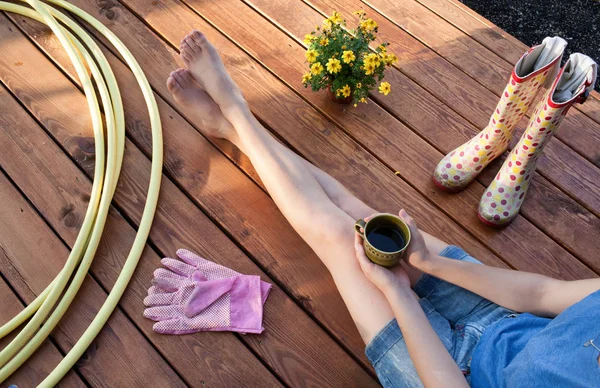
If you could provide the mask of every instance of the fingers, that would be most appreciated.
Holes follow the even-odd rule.
[[[162,268],[160,268],[154,271],[154,278],[151,283],[156,287],[164,290],[170,292],[176,291],[185,284],[188,279],[169,270]]]
[[[176,293],[156,293],[150,294],[145,298],[143,302],[146,307],[164,306],[172,304],[174,300]]]
[[[176,253],[177,257],[178,257],[185,262],[196,267],[206,259],[204,259],[191,251],[184,249],[178,249]]]
[[[419,231],[415,221],[413,219],[404,209],[401,209],[399,213],[399,217],[407,224],[412,234],[416,235]]]
[[[170,258],[161,258],[161,264],[175,273],[182,276],[189,277],[193,274],[196,269],[196,267],[187,263],[183,262],[183,261]]]
[[[189,327],[186,324],[186,322],[179,318],[176,318],[157,322],[153,326],[153,331],[162,334],[174,334],[178,335],[185,334],[195,333],[202,330]]]
[[[357,259],[363,271],[371,264],[364,251],[363,243],[363,239],[362,238],[358,233],[355,233],[355,243],[354,243]]]
[[[156,321],[162,321],[178,317],[182,315],[182,312],[177,310],[181,308],[180,306],[173,305],[163,306],[150,307],[145,309],[143,315],[146,318]]]
[[[153,274],[155,279],[165,279],[170,280],[174,282],[178,282],[182,281],[186,279],[186,277],[178,274],[170,270],[161,267],[161,268],[156,269]]]

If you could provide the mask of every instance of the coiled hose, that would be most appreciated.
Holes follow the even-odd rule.
[[[63,0],[48,0],[56,8],[37,0],[21,0],[28,3],[32,8],[0,1],[0,10],[16,13],[39,21],[48,25],[56,35],[70,58],[82,83],[92,118],[95,143],[95,172],[89,203],[80,231],[63,269],[44,291],[20,313],[0,328],[0,338],[4,337],[31,317],[29,321],[19,333],[0,353],[0,383],[4,381],[33,354],[59,322],[76,295],[91,265],[101,237],[122,165],[125,139],[125,124],[123,106],[117,82],[105,56],[92,38],[77,24],[57,8],[68,11],[85,21],[108,39],[120,53],[134,74],[141,88],[149,112],[152,134],[152,161],[150,182],[146,202],[136,237],[123,268],[107,298],[88,328],[55,369],[40,383],[39,387],[54,387],[74,365],[98,334],[116,307],[130,280],[140,258],[150,231],[157,204],[161,179],[163,150],[161,124],[157,105],[151,88],[140,66],[125,45],[105,26],[83,10]],[[91,80],[95,80],[104,112],[107,140],[105,145],[103,122],[99,103]],[[86,70],[86,64],[92,75],[91,79]]]

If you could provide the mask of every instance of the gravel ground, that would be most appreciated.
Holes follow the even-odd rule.
[[[568,43],[564,59],[574,52],[580,52],[589,56],[597,62],[600,62],[600,0],[459,0],[463,3],[520,40],[530,46],[540,43],[544,37],[557,35],[565,39]],[[596,90],[600,91],[600,79],[596,84]]]

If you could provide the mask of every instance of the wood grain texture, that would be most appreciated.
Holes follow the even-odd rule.
[[[376,101],[440,150],[446,152],[465,142],[477,133],[486,125],[489,118],[489,112],[493,110],[497,101],[497,97],[488,98],[486,109],[478,108],[467,99],[461,104],[471,111],[478,110],[478,115],[474,118],[480,121],[481,127],[475,126],[415,84],[402,79],[403,75],[394,71],[387,71],[386,80],[392,85],[393,93],[386,97],[372,96]],[[546,147],[546,156],[553,158],[552,163],[538,166],[538,171],[596,215],[600,215],[600,194],[594,181],[600,178],[600,170],[556,139]],[[297,38],[302,39],[303,35],[323,19],[316,12],[312,12],[300,2],[277,2],[259,0],[250,2],[261,12]],[[462,102],[460,94],[463,88],[455,85],[446,85],[445,89],[459,93],[459,97],[454,99]],[[528,121],[523,119],[519,125],[514,137],[516,143]],[[300,23],[290,19],[289,15],[300,15],[305,22]],[[318,2],[323,6],[327,6],[326,12],[334,9],[329,2]],[[383,27],[387,20],[375,19]],[[447,148],[448,140],[452,141],[453,147]],[[482,101],[492,93],[479,97]],[[445,79],[442,74],[439,79]]]
[[[277,209],[251,199],[246,200],[256,206],[240,208],[238,194],[220,178],[217,202],[210,202],[211,216],[224,226],[255,257],[268,260],[265,266],[272,274],[280,270],[285,279],[284,284],[299,284],[299,288],[306,291],[294,295],[317,317],[328,317],[320,321],[344,343],[349,344],[356,356],[363,358],[363,345],[358,337],[345,309],[341,303],[319,304],[324,299],[339,298],[332,285],[326,289],[317,286],[322,282],[331,281],[320,262],[285,222]],[[263,70],[249,61],[247,56],[232,46],[231,50],[232,56],[225,56],[229,63],[238,65],[234,76],[243,86],[252,103],[262,111],[259,116],[270,119],[272,127],[286,127],[288,131],[295,132],[289,122],[299,127],[295,140],[300,142],[306,133],[319,137],[319,143],[315,145],[322,156],[318,164],[353,186],[354,192],[364,190],[351,175],[355,172],[345,170],[355,162],[347,162],[344,156],[355,153],[354,149],[361,150],[321,117],[317,115],[298,98],[290,95],[288,89],[278,83]],[[370,156],[364,156],[369,164],[375,164],[375,169],[362,165],[357,165],[361,172],[357,174],[369,186],[386,191],[383,195],[374,194],[380,208],[396,211],[406,199],[416,214],[422,214],[422,227],[431,230],[436,234],[449,233],[452,240],[470,250],[487,263],[499,262],[497,258],[479,243],[438,212],[431,214],[431,205],[395,177]],[[151,41],[157,38],[124,9],[115,5],[108,11],[99,12],[89,5],[88,12],[98,13],[101,20],[112,28],[132,49],[137,57],[144,57],[150,51],[154,57],[167,62],[173,60],[174,52],[164,51],[164,42],[149,45],[133,44],[132,37],[143,36],[145,40]],[[197,201],[205,201],[209,194],[201,191],[203,187],[202,173],[211,162],[211,171],[203,175],[219,178],[223,175],[212,172],[219,164],[210,160],[199,163],[195,158],[183,158],[182,155],[203,155],[194,148],[190,139],[184,141],[181,132],[172,132],[173,141],[178,141],[172,152],[167,151],[167,156],[180,160],[172,165],[180,167],[174,175],[186,187],[190,188],[189,194]],[[159,69],[156,62],[144,69],[155,88],[162,94],[165,76],[177,65],[174,61]],[[191,19],[186,23],[180,20],[167,25],[169,33],[185,34],[193,26],[204,22],[184,7],[182,13]],[[155,16],[164,21],[169,21],[169,15],[181,15],[173,11],[177,4],[173,4],[164,15],[154,8]],[[204,24],[203,28],[213,41],[223,42],[222,49],[229,43]],[[333,137],[342,139],[342,147],[327,143],[325,137],[335,130]],[[376,183],[368,183],[375,170]],[[104,19],[103,13],[111,14],[111,20]],[[132,132],[142,129],[141,125],[135,125]],[[244,211],[240,214],[233,214],[232,210]],[[140,141],[139,145],[144,148],[146,141]],[[287,249],[291,242],[296,249]],[[337,155],[333,161],[328,155]],[[149,138],[146,131],[142,139]]]
[[[139,15],[145,15],[146,13],[152,17],[156,16],[158,11],[153,7],[151,5],[149,10],[145,11],[145,13]],[[562,254],[564,253],[559,250],[555,252],[551,255],[550,256],[554,258],[557,258],[558,262],[563,260]],[[169,12],[165,14],[170,15],[175,15],[175,11],[174,13],[173,10],[178,5],[174,5],[166,6],[165,4],[164,8],[169,10]],[[531,250],[531,255],[534,256],[538,256],[540,252],[537,252],[537,248]],[[151,17],[151,19],[147,21],[154,26],[159,25]],[[177,23],[173,23],[170,25],[174,26],[176,25],[181,26],[185,23],[181,20]],[[347,174],[346,177],[340,176],[342,174],[338,173],[337,175],[338,179],[344,179],[348,182]],[[360,191],[365,189],[361,187],[356,189],[355,192],[360,194],[358,195],[361,196]],[[575,262],[573,265],[574,268],[578,268],[576,267],[580,265],[579,264]],[[164,17],[160,19],[160,22],[165,23],[165,17]],[[481,229],[480,225],[477,222],[477,229]],[[573,258],[568,258],[568,254],[567,256],[567,261],[571,260]],[[284,138],[288,139],[287,135],[283,135]],[[353,185],[356,186],[356,181],[353,181]],[[555,264],[551,263],[550,265],[551,267]],[[337,174],[333,173],[334,177]],[[224,46],[218,46],[221,48]],[[569,265],[565,266],[569,268]],[[546,259],[543,260],[546,261]],[[240,61],[235,61],[238,62]],[[561,271],[556,271],[559,272]]]
[[[3,383],[0,386],[4,388],[14,384],[24,387],[32,387],[36,385],[44,379],[62,359],[62,355],[54,344],[47,339],[40,347],[38,351],[20,368]],[[5,263],[8,261],[5,253],[0,248],[0,263],[2,266],[2,277],[0,277],[0,309],[0,325],[4,324],[17,314],[24,307],[22,303],[9,287],[3,278],[7,278],[7,273],[13,270]],[[87,386],[83,380],[76,374],[74,370],[70,370],[61,382],[61,387],[73,387],[82,388]],[[10,183],[2,172],[0,172],[0,197],[4,197],[4,193],[10,189]],[[0,340],[0,349],[4,348],[16,335],[12,334]],[[0,225],[0,234],[4,231],[3,226]],[[1,208],[0,212],[4,212]]]
[[[3,128],[14,130],[10,136],[2,132],[2,166],[66,242],[72,244],[80,225],[91,185],[85,176],[62,152],[42,130],[38,129],[39,134],[31,130],[37,128],[35,123],[29,116],[17,114],[19,106],[2,99],[3,117]],[[199,384],[203,381],[223,386],[240,384],[246,382],[267,386],[279,386],[278,382],[244,346],[232,335],[196,336],[160,336],[151,331],[152,322],[142,317],[143,305],[142,301],[151,282],[153,271],[160,266],[160,257],[150,249],[146,249],[135,274],[120,304],[127,314],[170,362],[177,367],[180,374],[186,376],[186,381],[193,384]],[[119,273],[135,235],[135,231],[116,211],[112,209],[92,270],[95,276],[105,289],[110,289]],[[80,151],[86,161],[93,155]],[[109,337],[117,329],[105,330]],[[57,165],[61,166],[58,174],[52,168]],[[54,164],[48,165],[47,160],[52,160]],[[135,352],[136,346],[128,348]],[[149,164],[144,171],[149,171]],[[143,205],[142,197],[139,205]]]
[[[414,0],[406,1],[378,0],[367,0],[364,2],[390,20],[399,28],[410,31],[415,37],[459,67],[476,80],[495,92],[497,97],[504,89],[509,75],[513,68],[515,62],[508,62],[499,57],[493,52]],[[600,167],[600,132],[600,125],[579,111],[573,109],[570,115],[566,117],[561,125],[562,129],[556,136],[590,161]],[[474,66],[473,63],[480,65],[487,64],[482,58],[490,58],[497,65],[478,72],[469,70],[467,66]],[[489,118],[489,113],[495,106],[496,101],[484,116],[486,125]],[[450,47],[448,54],[440,51],[446,47]],[[579,136],[571,136],[576,130]]]
[[[287,111],[283,110],[273,117],[258,115],[265,121],[272,120],[271,123],[267,123],[312,161],[323,167],[343,182],[354,192],[368,202],[379,201],[380,205],[375,207],[383,208],[391,202],[384,197],[390,194],[385,193],[385,188],[397,186],[396,181],[389,173],[384,173],[385,178],[380,178],[373,173],[378,170],[370,168],[368,173],[355,173],[347,168],[357,166],[359,169],[373,159],[368,156],[362,156],[362,153],[357,153],[355,146],[350,149],[343,146],[345,138],[342,134],[334,138],[329,134],[333,134],[335,129],[325,131],[322,129],[317,129],[318,133],[329,135],[329,142],[321,146],[321,139],[316,139],[320,142],[316,144],[306,140],[308,131],[302,131],[302,136],[298,136],[298,131],[290,128],[290,119],[282,120],[280,119],[285,116],[289,116],[289,107]],[[165,28],[158,31],[168,36],[174,34],[173,30],[178,26],[184,31],[187,30],[185,22],[188,18],[191,20],[199,20],[196,18],[184,16],[187,10],[183,9],[179,12],[174,12],[174,9],[180,5],[167,3],[169,4],[161,6],[169,12],[160,13],[156,6],[146,5],[147,9],[143,7],[135,8],[137,13],[158,30],[161,25],[165,25]],[[256,106],[255,113],[260,109],[264,109],[264,103],[259,104],[253,104],[252,94],[256,95],[260,88],[271,84],[265,79],[263,82],[256,83],[254,88],[243,88],[252,106]],[[238,74],[238,83],[242,85],[248,84],[248,77],[254,69],[253,65],[242,69],[229,67],[234,71],[234,79]],[[223,55],[226,63],[234,63],[239,67],[243,60],[236,58],[228,58],[229,51],[226,40],[221,44],[217,44]],[[380,185],[374,185],[378,191],[372,192],[367,195],[363,194],[370,191],[372,187],[366,186],[364,183],[374,179],[383,179],[387,182]],[[295,105],[291,102],[284,104],[280,103],[284,93],[275,93],[278,97],[276,101],[268,105],[269,109],[280,106],[288,107]],[[328,159],[332,159],[333,156],[338,157],[334,149],[339,153],[340,150],[343,155],[354,155],[355,158],[342,157],[342,162],[332,164]],[[589,273],[587,269],[581,266],[576,261],[571,265],[563,266],[567,269],[578,271],[577,267],[579,266],[583,273]],[[211,29],[207,27],[203,30],[211,40],[223,40],[217,35],[211,36]],[[311,128],[321,124],[322,119],[318,116],[310,115],[314,118],[311,123]],[[323,147],[327,156],[322,154],[317,157],[312,156],[311,153],[320,152]],[[365,176],[364,181],[353,179],[349,179],[354,173],[355,178],[357,176]],[[411,195],[410,199],[404,201],[405,205],[416,202],[417,198],[413,201]],[[331,149],[331,142],[336,142],[340,145]],[[252,78],[251,82],[261,78],[257,75]],[[180,16],[172,22],[169,21],[176,15]],[[556,254],[558,261],[563,260],[560,256]],[[481,226],[477,223],[477,229],[481,230]],[[264,97],[262,97],[256,101],[263,101]],[[345,167],[341,172],[339,166]],[[400,190],[393,190],[400,194]],[[548,264],[552,267],[555,263]],[[421,207],[420,203],[415,205]],[[555,272],[559,273],[562,271],[558,270]],[[297,145],[292,142],[297,142]],[[323,165],[324,162],[328,164]]]
[[[528,49],[527,45],[503,30],[490,21],[469,8],[458,0],[416,0],[438,15],[442,17],[447,21],[506,60],[510,63],[516,63],[523,52]],[[600,123],[600,94],[596,91],[592,91],[588,100],[585,104],[575,106],[576,109],[584,113],[598,123]]]
[[[241,336],[288,384],[299,386],[323,383],[333,386],[346,385],[356,382],[366,386],[374,385],[376,381],[359,366],[282,291],[275,286],[265,307],[265,324],[267,331],[261,336]],[[244,273],[261,275],[268,281],[272,281],[220,231],[182,192],[165,179],[162,188],[158,214],[152,230],[151,240],[163,253],[172,252],[183,246],[203,253],[207,257]],[[140,171],[149,171],[150,163],[134,145],[128,142],[123,172],[115,202],[125,214],[137,224],[140,218],[147,185],[147,175],[140,176]],[[77,139],[85,139],[91,137],[91,127],[81,128],[66,114],[41,114],[43,108],[39,107],[35,113],[62,146],[79,162],[78,154],[82,151]],[[73,108],[68,112],[71,117],[83,117],[87,114],[84,97],[74,86],[46,61],[47,75],[64,91],[65,99],[64,103]],[[219,191],[227,182],[230,187],[248,186],[268,199],[259,189],[227,161],[230,171],[238,171],[237,177],[239,182],[227,179],[226,168],[211,168],[212,179],[206,183]],[[21,81],[20,95],[29,92],[43,95],[42,85]],[[115,72],[120,80],[121,72],[127,75],[124,82],[133,76],[117,61],[113,69],[123,69]],[[125,94],[126,99],[142,102],[141,93],[135,88],[137,95]],[[164,117],[176,117],[176,112],[160,110]],[[229,359],[228,364],[234,366],[243,360],[235,360]],[[234,353],[239,350],[231,346],[225,352]],[[95,268],[101,275],[110,269]],[[81,165],[91,175],[91,166]],[[35,61],[40,67],[44,65],[42,58]],[[46,113],[52,111],[52,106],[48,101]],[[202,139],[195,131],[191,130],[197,138]],[[241,380],[250,385],[252,380]],[[196,151],[201,152],[203,147],[199,146]],[[217,163],[218,155],[211,161]],[[201,170],[208,172],[208,165]],[[62,125],[50,125],[59,121]],[[172,129],[165,125],[165,131]],[[220,187],[214,187],[218,180]],[[16,86],[17,80],[10,83]]]
[[[69,251],[43,220],[9,182],[3,176],[0,188],[0,200],[3,205],[0,211],[0,243],[3,253],[2,264],[14,268],[6,276],[9,281],[16,283],[16,288],[26,303],[30,303],[52,280],[62,268]],[[95,339],[75,366],[90,385],[111,387],[122,386],[142,387],[158,384],[166,386],[182,387],[186,386],[123,313],[117,309],[112,315],[101,334]],[[53,337],[64,352],[68,352],[89,325],[106,298],[106,292],[92,279],[88,276],[77,296],[53,333]],[[6,156],[13,154],[8,149],[12,144],[3,135],[2,144],[2,155],[0,163],[5,171],[14,173],[14,167],[7,165]],[[20,109],[16,102],[7,102],[7,91],[1,91],[2,115],[9,115],[7,109]],[[14,127],[2,121],[3,133],[9,136],[15,134]],[[23,141],[29,148],[35,144]],[[15,380],[19,386],[24,385],[21,381]]]
[[[338,104],[333,103],[303,87],[300,81],[305,66],[302,62],[302,49],[297,45],[287,44],[284,35],[264,20],[254,17],[251,12],[237,9],[235,13],[227,11],[226,2],[204,3],[194,0],[187,1],[199,13],[208,18],[225,33],[284,80],[306,99],[312,102],[387,164],[398,170],[405,179],[431,200],[462,223],[468,225],[485,187],[477,185],[458,195],[449,195],[438,192],[431,183],[430,175],[438,161],[444,156],[375,104],[362,105],[359,109],[342,110]],[[528,197],[528,205],[523,207],[523,213],[536,224],[544,224],[553,213],[546,212],[548,198],[552,199],[550,204],[565,201],[589,216],[584,218],[573,215],[566,218],[573,224],[582,224],[588,231],[597,233],[600,228],[597,218],[588,212],[563,193],[547,184],[551,188],[542,202],[535,194]],[[512,244],[518,244],[522,250],[529,251],[532,257],[539,256],[539,241],[551,241],[527,222],[518,224],[523,230],[514,231],[515,235],[510,239],[508,229],[498,234],[482,227],[476,222],[472,227],[489,232],[484,241],[490,241],[490,235],[500,235]],[[576,250],[581,258],[594,257],[595,243],[566,232],[560,218],[556,218],[556,222],[546,223],[551,226],[546,228],[556,238]],[[306,8],[285,6],[284,2],[278,3],[257,0],[260,4],[259,10],[283,26],[287,15],[301,15],[304,20],[310,19],[310,10]],[[552,247],[550,256],[560,259],[566,254],[557,244],[541,244]],[[540,236],[531,241],[531,247],[524,247],[519,235]],[[507,254],[509,262],[518,267],[529,260],[513,260]],[[443,151],[448,153],[452,148],[439,141]],[[254,33],[249,30],[250,25],[257,26]],[[495,248],[506,253],[506,246]],[[465,214],[464,208],[471,209],[472,213]],[[279,61],[280,57],[291,58],[287,61]],[[527,270],[536,270],[532,266]]]

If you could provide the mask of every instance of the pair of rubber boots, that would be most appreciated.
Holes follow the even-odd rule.
[[[517,215],[527,192],[538,160],[545,146],[559,126],[568,109],[575,103],[584,103],[595,84],[597,65],[591,58],[580,53],[572,54],[561,69],[559,69],[566,42],[561,37],[548,37],[539,45],[533,47],[523,55],[517,63],[498,104],[486,128],[469,141],[452,151],[442,159],[434,171],[433,180],[443,190],[455,192],[465,189],[488,164],[507,150],[516,125],[526,113],[543,85],[551,85],[540,99],[520,140],[508,155],[504,163],[493,181],[485,191],[480,202],[478,212],[479,219],[486,224],[501,227],[509,224]]]

